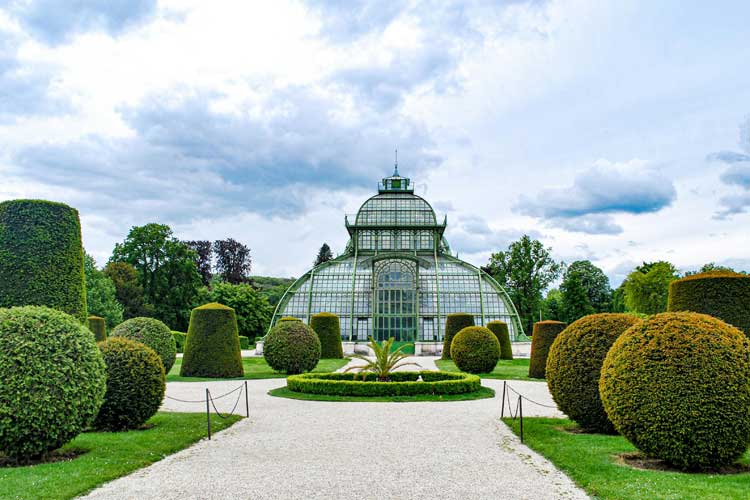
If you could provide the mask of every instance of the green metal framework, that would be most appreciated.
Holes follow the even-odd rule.
[[[412,192],[410,179],[400,177],[397,168],[393,176],[383,179],[378,194],[365,201],[356,215],[345,217],[345,225],[351,238],[344,254],[309,271],[295,281],[285,293],[278,305],[269,328],[282,316],[292,316],[308,322],[312,314],[325,311],[340,315],[343,340],[362,342],[372,335],[377,341],[393,337],[398,341],[442,342],[446,314],[467,311],[475,316],[475,323],[483,325],[492,320],[502,320],[508,323],[512,339],[525,338],[517,312],[505,290],[491,277],[478,268],[451,255],[449,246],[444,237],[447,217],[440,223],[429,203]]]

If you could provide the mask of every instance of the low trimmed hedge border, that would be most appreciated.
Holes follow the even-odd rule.
[[[440,395],[461,394],[475,392],[481,389],[481,380],[479,376],[465,373],[453,373],[437,371],[392,372],[390,382],[377,382],[375,373],[362,375],[351,373],[306,373],[287,377],[287,387],[294,392],[338,396],[369,396],[373,397],[390,396],[408,396],[428,394]],[[421,375],[422,381],[417,381]]]

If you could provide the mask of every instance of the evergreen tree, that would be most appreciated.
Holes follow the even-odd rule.
[[[123,319],[125,320],[137,317],[150,317],[154,315],[154,309],[152,305],[147,303],[144,296],[143,289],[139,283],[136,269],[130,264],[123,262],[110,262],[104,269],[104,273],[112,282],[115,288],[116,299],[123,307]]]
[[[333,259],[333,255],[331,250],[327,243],[323,243],[323,244],[320,248],[314,263],[314,266],[317,266],[325,262],[329,261]]]

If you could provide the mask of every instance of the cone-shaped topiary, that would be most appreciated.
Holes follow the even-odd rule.
[[[66,312],[86,325],[87,315],[83,254],[80,223],[77,210],[61,203],[39,200],[15,200],[0,203],[0,307],[35,305],[46,306]]]
[[[574,322],[558,335],[549,350],[546,367],[546,379],[551,394],[559,409],[586,430],[592,432],[613,433],[615,429],[605,413],[599,394],[599,382],[603,361],[612,345],[621,334],[634,325],[642,322],[638,317],[628,314],[617,314],[603,313],[586,316]]]
[[[471,326],[463,329],[456,334],[451,344],[451,358],[460,370],[469,373],[488,373],[493,371],[500,357],[500,344],[493,332],[487,328],[479,326]]]
[[[315,331],[319,338],[321,343],[321,358],[327,359],[334,358],[338,359],[343,358],[343,349],[341,339],[339,316],[331,313],[323,312],[312,316],[310,322],[311,328]]]
[[[314,369],[320,359],[321,351],[321,346],[319,338],[312,328],[300,321],[282,321],[272,328],[266,337],[263,352],[265,360],[272,369],[290,374],[297,374]]]
[[[464,328],[475,325],[473,314],[463,313],[448,314],[446,318],[444,342],[441,359],[451,359],[451,344],[455,335]]]
[[[533,327],[529,369],[529,377],[534,378],[545,378],[546,365],[548,353],[551,346],[558,334],[566,328],[567,324],[559,321],[546,320],[535,323]]]
[[[688,470],[711,468],[731,464],[746,451],[750,442],[750,349],[748,338],[736,328],[708,315],[684,312],[657,314],[630,328],[618,338],[608,353],[603,364],[600,382],[600,394],[604,409],[617,430],[646,455],[662,459],[678,467]]]
[[[120,336],[143,343],[154,350],[159,356],[164,364],[165,372],[168,374],[176,359],[176,344],[170,329],[162,322],[152,318],[140,317],[127,320],[116,327],[110,332],[110,337]]]
[[[106,375],[104,362],[91,332],[75,318],[63,312],[44,307],[29,306],[0,309],[0,412],[0,451],[10,457],[22,461],[37,457],[60,447],[91,425],[101,406],[106,388]]]
[[[88,326],[90,330],[94,333],[94,337],[97,342],[105,341],[107,339],[106,326],[104,318],[92,315],[88,317]]]
[[[720,319],[738,328],[745,333],[750,333],[750,276],[731,272],[707,272],[686,277],[670,283],[667,310],[671,312],[682,311],[691,311],[710,315]]]
[[[218,303],[209,303],[192,310],[180,375],[188,377],[203,377],[226,378],[240,377],[244,375],[236,316],[234,309]]]
[[[135,429],[141,426],[159,410],[165,393],[165,372],[161,360],[154,350],[141,343],[121,337],[114,337],[99,344],[107,369],[107,388],[102,406],[94,424],[97,429],[116,430]]]
[[[511,342],[507,323],[500,321],[491,321],[485,326],[495,335],[499,342],[501,351],[500,352],[500,359],[505,360],[512,360],[513,358]]]

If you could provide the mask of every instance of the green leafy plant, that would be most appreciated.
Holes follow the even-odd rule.
[[[451,347],[451,357],[458,368],[462,371],[475,374],[491,372],[495,367],[500,357],[500,343],[492,332],[487,328],[479,326],[463,328],[454,338]]]
[[[354,354],[352,358],[363,360],[365,364],[347,368],[345,372],[358,370],[360,375],[368,373],[375,373],[378,381],[390,381],[391,377],[393,371],[400,367],[411,365],[420,367],[419,363],[402,361],[410,355],[402,351],[411,344],[404,344],[393,350],[392,347],[395,339],[393,338],[383,341],[380,344],[371,337],[368,346],[374,351],[374,360],[362,354]]]
[[[314,369],[320,360],[321,354],[321,343],[316,333],[306,324],[298,320],[296,321],[281,321],[275,326],[271,330],[265,338],[263,353],[265,359],[269,366],[275,370],[284,372],[288,374],[297,374]]]

